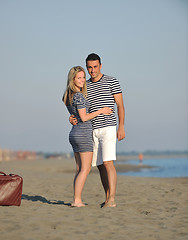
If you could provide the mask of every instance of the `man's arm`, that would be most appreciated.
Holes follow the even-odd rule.
[[[72,125],[76,125],[78,121],[77,122],[77,118],[73,115],[70,115],[69,120],[69,121]]]
[[[114,94],[114,98],[117,106],[118,117],[119,123],[117,134],[118,141],[120,141],[125,138],[125,130],[124,126],[125,112],[124,106],[122,93],[118,93],[120,94]]]

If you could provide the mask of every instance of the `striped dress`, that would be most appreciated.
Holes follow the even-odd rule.
[[[89,107],[89,103],[87,99],[86,100],[82,94],[83,93],[78,92],[74,94],[73,99],[72,105],[67,106],[68,110],[71,115],[73,114],[77,119],[78,121],[77,125],[73,126],[69,134],[69,141],[72,146],[74,152],[93,152],[92,130],[92,128],[91,121],[82,122],[78,112],[78,109],[81,109],[86,108],[86,113],[90,113],[88,111]]]

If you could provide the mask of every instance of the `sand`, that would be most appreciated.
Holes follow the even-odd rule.
[[[74,174],[74,161],[71,159],[49,159],[47,160],[24,161],[0,162],[0,170],[8,174],[13,173],[21,175],[24,180],[22,202],[20,207],[10,207],[0,206],[0,238],[10,240],[10,239],[19,240],[45,240],[49,239],[58,240],[79,240],[83,239],[96,240],[112,239],[139,240],[156,240],[161,239],[168,240],[188,240],[188,178],[183,178],[165,179],[118,176],[117,195],[116,200],[117,204],[117,208],[99,208],[104,199],[104,193],[101,184],[98,172],[96,170],[92,171],[88,177],[83,193],[83,201],[89,205],[83,208],[72,208],[69,206],[73,195],[72,183]]]

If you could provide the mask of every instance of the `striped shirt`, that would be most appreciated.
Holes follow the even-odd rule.
[[[117,124],[115,112],[115,100],[113,95],[115,94],[122,93],[122,91],[119,83],[117,79],[116,78],[105,75],[104,74],[100,80],[96,82],[92,82],[91,79],[87,80],[87,98],[90,104],[89,112],[91,113],[100,109],[104,107],[108,107],[112,108],[113,112],[111,115],[107,115],[101,114],[91,120],[93,129],[104,128],[102,127],[112,126],[116,126]]]

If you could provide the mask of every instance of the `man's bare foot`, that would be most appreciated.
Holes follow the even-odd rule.
[[[86,205],[83,203],[73,203],[72,202],[71,207],[84,207]]]
[[[104,207],[116,207],[117,206],[115,202],[116,201],[110,201],[106,202],[103,206]]]

